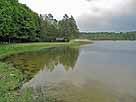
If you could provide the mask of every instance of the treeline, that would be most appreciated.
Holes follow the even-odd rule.
[[[136,32],[117,32],[119,33],[113,32],[101,32],[87,33],[84,32],[80,33],[80,38],[84,38],[92,40],[136,40]]]
[[[77,37],[79,32],[78,28],[76,24],[76,22],[73,16],[69,17],[66,13],[63,17],[63,19],[58,21],[59,20],[54,19],[53,15],[51,14],[46,14],[44,15],[40,15],[40,22],[41,20],[40,25],[41,25],[40,27],[41,33],[40,31],[41,35],[40,33],[41,37],[40,40],[45,41],[53,41],[58,40],[56,39],[57,37],[59,41],[60,40],[64,40],[67,41],[71,39],[73,39]]]
[[[64,16],[62,20],[58,21],[57,20],[53,18],[52,14],[44,15],[39,15],[26,6],[27,5],[21,4],[17,1],[19,0],[1,0],[0,3],[0,42],[31,42],[46,41],[63,40],[67,40],[67,41],[74,38],[78,35],[78,31],[79,32],[77,27],[76,22],[73,17],[74,16],[69,17],[66,13]]]

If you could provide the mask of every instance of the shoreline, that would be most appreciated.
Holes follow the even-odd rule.
[[[0,62],[0,81],[1,79],[0,84],[0,100],[3,100],[1,101],[6,102],[10,100],[10,102],[14,102],[15,100],[19,100],[16,102],[22,102],[21,100],[29,102],[31,102],[27,100],[29,100],[31,95],[29,91],[30,90],[25,90],[27,91],[22,93],[18,92],[18,90],[24,82],[25,79],[23,74],[22,73],[19,69],[17,69],[11,65],[9,65],[1,61]],[[71,42],[65,42],[63,43],[30,43],[12,44],[4,45],[0,45],[0,59],[4,59],[3,58],[12,54],[19,53],[27,52],[31,51],[35,51],[45,48],[57,47],[62,46],[73,46],[78,44]],[[23,95],[25,94],[30,94],[28,95]]]
[[[31,51],[35,51],[40,50],[46,48],[58,47],[65,46],[78,47],[83,44],[83,42],[75,41],[72,41],[68,42],[60,42],[42,43],[27,43],[11,44],[1,44],[0,46],[0,80],[1,78],[0,85],[0,100],[3,100],[3,102],[7,102],[9,100],[13,100],[9,102],[14,102],[14,100],[15,100],[19,100],[21,102],[20,99],[21,100],[29,102],[31,102],[27,100],[29,100],[31,96],[31,92],[28,92],[31,90],[26,90],[26,91],[22,93],[18,92],[18,89],[20,89],[21,85],[24,84],[24,80],[25,80],[24,76],[20,70],[18,69],[17,69],[11,65],[9,65],[3,62],[2,62],[1,58],[2,59],[7,56],[18,53],[28,52]],[[28,95],[23,95],[26,94]]]

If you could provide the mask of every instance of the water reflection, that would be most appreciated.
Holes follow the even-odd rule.
[[[27,78],[29,80],[38,72],[41,70],[46,69],[48,71],[52,72],[56,66],[61,65],[63,65],[66,71],[67,71],[74,68],[75,65],[78,58],[79,52],[78,48],[71,47],[67,46],[62,46],[64,47],[60,47],[45,49],[43,49],[39,51],[33,52],[21,53],[12,55],[7,57],[3,59],[3,61],[9,64],[11,64],[15,67],[21,70],[23,73]]]
[[[64,47],[45,49],[35,52],[23,53],[10,56],[3,60],[11,64],[22,70],[22,71],[27,77],[26,79],[30,78],[30,80],[23,85],[21,89],[29,88],[33,90],[32,91],[33,96],[35,96],[33,102],[48,102],[48,97],[45,96],[47,95],[54,98],[52,102],[136,102],[136,62],[135,64],[136,58],[136,42],[125,41],[121,42],[117,41],[116,42],[110,41],[106,42],[107,41],[97,42],[93,44],[87,45],[80,47],[80,54],[78,48]]]
[[[103,84],[98,81],[94,80],[87,80],[83,85],[79,86],[75,85],[73,82],[66,80],[68,81],[64,81],[57,83],[48,83],[40,86],[32,87],[31,88],[34,97],[33,102],[48,102],[48,98],[50,98],[51,102],[120,102],[118,97],[107,87]],[[126,102],[128,101],[124,101],[122,102]]]

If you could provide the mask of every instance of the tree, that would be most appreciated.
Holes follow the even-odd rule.
[[[71,33],[70,38],[72,39],[78,37],[79,31],[78,26],[77,28],[76,22],[73,16],[71,15],[70,19],[68,20],[70,20],[69,24],[70,22],[69,26],[72,28],[70,29]]]
[[[16,0],[4,0],[0,2],[0,35],[5,41],[9,40],[9,43],[11,39],[12,41],[16,39],[20,40],[24,39],[25,40],[31,41],[35,41],[37,36],[37,34],[39,30],[39,24],[38,20],[39,18],[37,14],[32,11],[25,5],[18,3],[18,1]]]
[[[77,37],[77,36],[79,32],[78,28],[76,24],[76,22],[73,16],[72,15],[69,19],[69,17],[66,13],[63,17],[64,18],[60,21],[59,22],[59,28],[61,35],[69,39],[73,39],[73,38]]]

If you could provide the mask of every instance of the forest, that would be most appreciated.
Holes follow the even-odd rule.
[[[78,35],[80,35],[80,38],[84,39],[97,40],[136,40],[136,32],[134,31],[132,32],[93,32],[85,33],[87,32],[82,32]]]
[[[73,38],[77,37],[77,36],[79,32],[76,22],[73,16],[70,16],[70,17],[66,14],[64,15],[62,20],[59,20],[59,21],[54,18],[52,14],[38,14],[33,11],[24,4],[21,4],[17,1],[19,0],[1,0],[0,3],[0,41],[1,43],[6,42],[10,43],[23,42],[37,42],[54,41],[59,40],[68,41]]]

